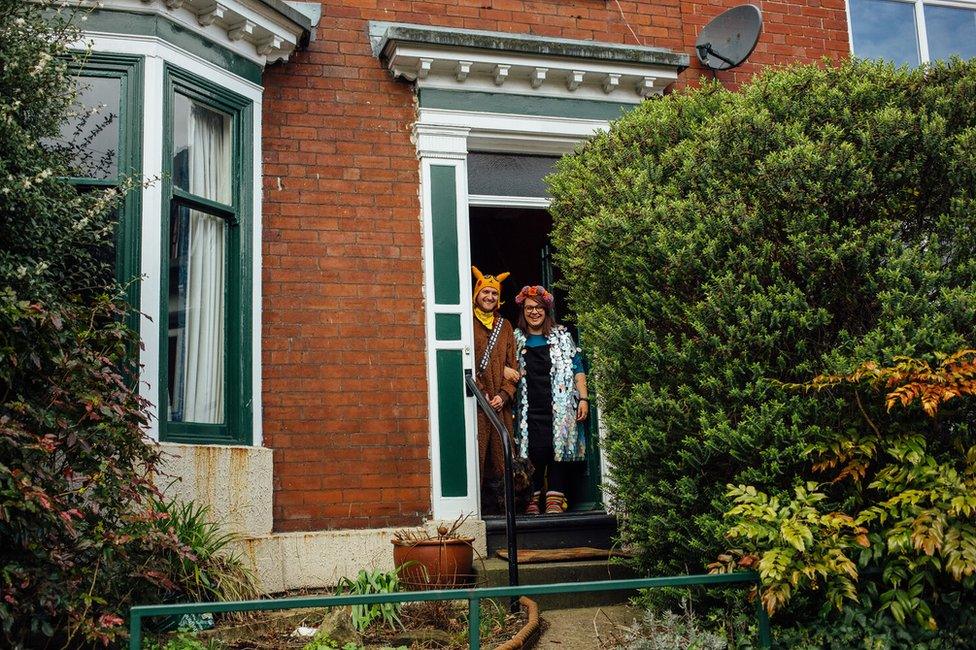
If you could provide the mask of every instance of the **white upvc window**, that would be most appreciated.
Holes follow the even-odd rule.
[[[848,11],[852,52],[857,57],[867,59],[882,59],[901,65],[917,66],[922,63],[958,56],[963,59],[976,58],[976,2],[965,0],[952,2],[925,0],[848,0]]]

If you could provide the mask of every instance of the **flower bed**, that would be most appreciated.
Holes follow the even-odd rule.
[[[462,650],[468,647],[468,601],[435,601],[405,604],[399,614],[402,625],[394,627],[374,625],[360,633],[354,628],[350,608],[313,609],[249,614],[244,622],[219,618],[215,629],[192,633],[185,632],[160,635],[147,646],[155,650],[268,650],[291,649],[318,650],[351,650],[388,648],[416,650],[425,649]],[[518,614],[508,614],[507,602],[487,600],[481,602],[481,642],[484,649],[501,646],[523,632],[529,621],[527,609],[524,605]],[[536,635],[529,629],[519,640],[528,637],[528,642],[520,647],[530,647]]]

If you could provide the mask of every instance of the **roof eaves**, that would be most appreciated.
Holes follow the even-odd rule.
[[[302,29],[304,44],[314,38],[314,29],[321,14],[321,7],[320,3],[300,2],[287,2],[283,0],[255,0],[260,4],[266,6]],[[318,11],[313,11],[317,5]]]

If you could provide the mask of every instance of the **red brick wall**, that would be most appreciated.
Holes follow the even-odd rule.
[[[345,0],[325,5],[317,35],[308,50],[266,71],[264,112],[263,347],[264,443],[274,449],[274,516],[277,531],[416,524],[430,509],[430,472],[425,361],[418,162],[409,136],[415,113],[412,89],[404,82],[394,82],[371,52],[366,33],[367,20],[395,21],[634,44],[633,28],[642,43],[690,53],[701,25],[737,1],[637,3],[596,0],[561,1],[495,0]],[[766,31],[749,65],[719,77],[734,85],[763,65],[847,54],[844,0],[806,0],[806,4],[763,3]],[[694,82],[702,70],[692,67],[679,83]]]
[[[763,12],[763,32],[756,48],[745,64],[735,69],[717,73],[717,78],[728,87],[733,88],[747,80],[762,68],[771,65],[783,65],[796,62],[815,62],[826,56],[834,59],[846,57],[849,53],[848,30],[844,0],[801,0],[797,2],[754,2]],[[680,4],[684,50],[691,56],[692,66],[682,74],[679,84],[693,83],[703,75],[709,77],[713,74],[699,63],[694,51],[695,41],[703,26],[726,9],[742,4],[742,0],[688,0]]]

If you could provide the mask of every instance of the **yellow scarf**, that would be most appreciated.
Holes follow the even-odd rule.
[[[476,306],[474,308],[474,316],[491,332],[493,328],[495,315],[494,312],[487,312]]]

